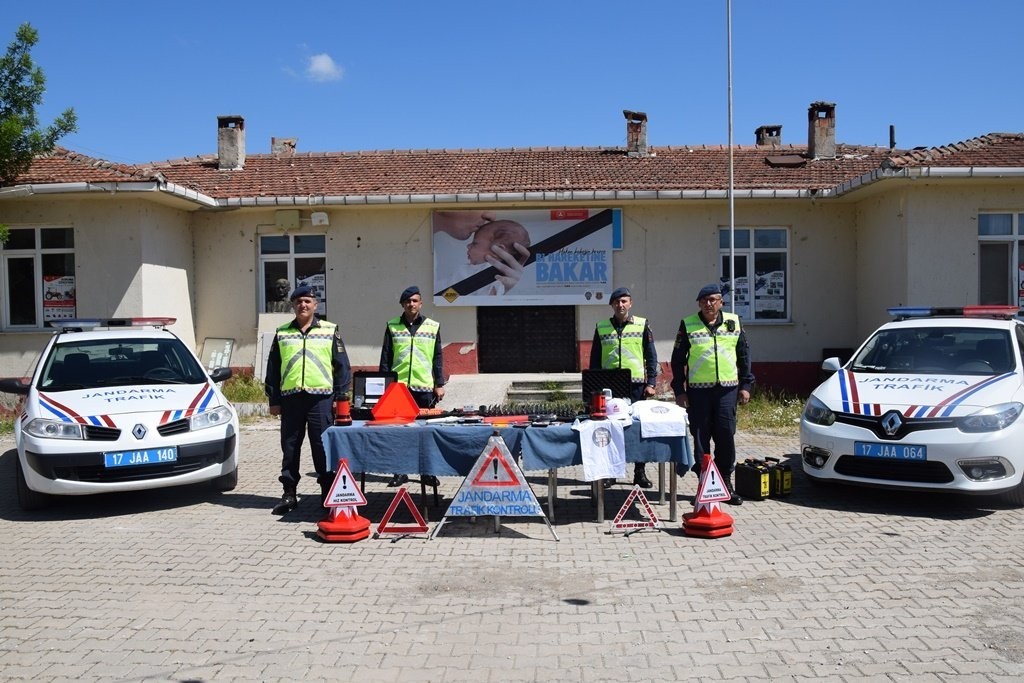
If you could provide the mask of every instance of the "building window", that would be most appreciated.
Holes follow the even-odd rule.
[[[733,252],[735,267],[735,313],[745,321],[784,321],[790,318],[788,291],[788,267],[789,257],[787,228],[734,228]],[[724,228],[719,230],[720,262],[720,273],[723,281],[729,281],[733,275],[730,269],[730,229]],[[731,310],[733,293],[724,297],[726,303],[725,310]]]
[[[8,241],[0,247],[0,280],[4,284],[0,289],[0,324],[6,329],[29,329],[46,327],[50,321],[74,318],[77,312],[75,275],[74,230],[69,227],[35,227],[31,228],[10,228]]]
[[[982,213],[978,215],[979,263],[979,305],[1024,305],[1024,224],[1024,212],[1003,212],[999,213]]]
[[[319,301],[317,311],[322,317],[327,315],[326,258],[326,234],[283,234],[261,236],[259,242],[259,289],[261,293],[260,312],[279,312],[288,313],[292,311],[288,298],[289,293],[298,285],[311,285]]]

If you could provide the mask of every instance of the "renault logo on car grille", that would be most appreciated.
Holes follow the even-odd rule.
[[[141,440],[147,435],[147,431],[144,425],[140,424],[136,424],[133,429],[132,432],[136,439]]]
[[[887,435],[892,436],[899,430],[903,423],[900,413],[896,411],[889,411],[881,420],[881,424]]]

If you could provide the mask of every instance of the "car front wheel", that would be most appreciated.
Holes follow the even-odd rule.
[[[238,478],[238,470],[237,467],[229,473],[211,480],[211,484],[214,490],[219,491],[231,491],[237,486]]]
[[[39,510],[48,506],[51,501],[51,497],[47,494],[37,492],[29,488],[25,478],[23,469],[20,462],[20,458],[15,457],[16,479],[17,496],[19,504],[22,510],[27,511]]]
[[[1024,480],[1022,483],[1015,488],[1002,495],[1005,501],[1017,507],[1024,507]]]

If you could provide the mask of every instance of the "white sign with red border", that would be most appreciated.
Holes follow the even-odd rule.
[[[365,496],[357,484],[346,459],[342,459],[333,483],[323,506],[329,508],[349,506],[363,506],[367,504]]]

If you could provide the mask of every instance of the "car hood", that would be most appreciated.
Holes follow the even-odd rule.
[[[890,410],[897,410],[908,417],[946,417],[967,415],[981,408],[1014,400],[1021,386],[1021,379],[1015,371],[993,376],[917,374],[909,373],[861,373],[841,369],[816,389],[814,395],[835,411],[868,415],[882,415]]]
[[[56,392],[38,391],[35,396],[37,416],[72,422],[102,424],[116,427],[116,415],[161,412],[159,424],[173,421],[214,409],[224,402],[210,382],[196,385],[156,385],[104,387]]]

